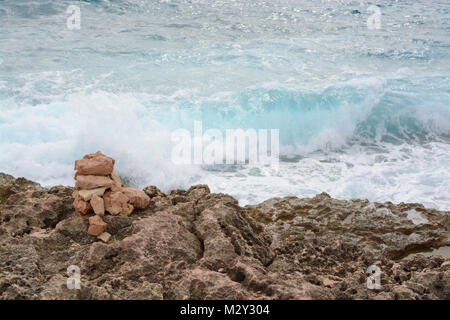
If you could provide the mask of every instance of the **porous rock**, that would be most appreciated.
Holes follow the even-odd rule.
[[[92,197],[97,196],[101,197],[103,195],[106,190],[106,188],[95,188],[97,189],[85,190],[78,190],[77,192],[80,197],[85,201],[90,201]]]
[[[74,194],[74,200],[73,205],[75,209],[75,212],[79,214],[80,215],[84,215],[88,213],[93,211],[90,202],[85,200],[81,197],[77,191]]]
[[[77,170],[77,174],[82,175],[101,175],[105,176],[112,173],[115,161],[111,158],[105,155],[99,151],[92,154],[85,155],[82,159],[75,161],[75,170]]]
[[[133,211],[133,206],[129,202],[129,198],[123,193],[119,191],[108,191],[103,195],[105,210],[109,212],[110,214],[115,215],[119,214],[128,215]]]
[[[77,190],[88,190],[102,188],[109,188],[113,185],[113,180],[111,178],[103,176],[87,175],[77,175],[76,177],[76,181],[75,186]]]
[[[336,200],[325,194],[303,199],[292,197],[271,199],[259,204],[242,208],[233,197],[223,194],[211,194],[207,188],[199,186],[163,194],[152,188],[145,188],[152,204],[133,215],[106,215],[102,218],[74,215],[72,188],[57,186],[49,189],[27,189],[10,195],[0,209],[0,299],[299,299],[450,299],[450,257],[433,254],[426,257],[419,253],[403,258],[407,254],[450,244],[448,220],[449,212],[425,208],[418,204],[375,203],[364,200]],[[82,274],[82,285],[80,290],[67,290],[65,272],[70,265],[80,266]],[[372,290],[367,287],[367,267],[377,265],[381,271],[381,289]],[[94,220],[100,236],[106,231],[112,235],[107,244],[87,233],[89,220]],[[411,218],[421,216],[421,223],[417,224]]]
[[[139,209],[144,209],[148,206],[150,202],[150,198],[144,191],[137,189],[129,187],[125,187],[127,188],[122,188],[122,192],[128,197],[129,201],[133,206],[134,208]]]
[[[92,205],[93,210],[96,215],[103,216],[105,212],[104,202],[103,198],[97,195],[94,195],[90,201],[91,207]]]
[[[102,219],[100,216],[96,215],[89,218],[89,226],[88,233],[91,235],[98,236],[102,234],[106,229],[107,225]]]

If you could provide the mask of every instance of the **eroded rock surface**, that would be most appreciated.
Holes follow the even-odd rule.
[[[270,199],[260,204],[246,207],[247,213],[256,220],[265,225],[265,231],[272,236],[272,247],[276,248],[277,255],[269,270],[283,271],[289,274],[303,274],[309,282],[328,288],[335,298],[352,299],[450,299],[450,272],[443,264],[449,261],[449,257],[435,256],[428,258],[418,255],[409,261],[400,260],[408,253],[448,245],[450,241],[449,212],[426,209],[420,204],[412,204],[372,203],[366,200],[337,200],[323,193],[313,198],[300,199],[295,197],[277,198]],[[381,290],[367,290],[367,276],[365,272],[370,265],[377,265],[381,271]]]
[[[230,195],[211,193],[207,185],[192,186],[189,190],[174,190],[168,195],[151,186],[135,194],[134,205],[139,206],[142,200],[147,204],[146,209],[127,215],[103,215],[99,221],[93,221],[99,228],[91,236],[88,232],[90,215],[76,215],[73,203],[73,188],[60,186],[45,189],[31,182],[23,189],[17,188],[17,179],[9,178],[5,184],[0,178],[1,187],[9,193],[0,207],[0,298],[5,299],[450,299],[450,258],[437,255],[426,257],[418,255],[406,260],[400,259],[409,252],[450,244],[449,212],[426,209],[418,204],[371,203],[363,200],[341,201],[322,194],[310,199],[286,198],[275,198],[254,206],[241,207]],[[79,266],[81,273],[81,290],[69,290],[66,285],[67,268],[72,265]],[[381,269],[381,289],[368,290],[366,269],[373,264]]]
[[[20,178],[16,179],[13,176],[0,172],[0,204],[4,203],[10,195],[28,190],[42,190],[43,188],[37,183],[31,181],[24,178]]]

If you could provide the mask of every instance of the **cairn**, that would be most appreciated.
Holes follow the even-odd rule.
[[[144,209],[150,204],[150,199],[143,191],[125,186],[117,173],[114,169],[115,160],[99,152],[85,155],[82,159],[75,161],[75,180],[74,205],[76,213],[83,216],[94,211],[95,215],[89,218],[89,224],[88,233],[98,237],[104,241],[107,242],[111,235],[105,232],[107,225],[102,219],[107,211],[111,215],[123,214],[127,216],[131,214],[134,209]]]

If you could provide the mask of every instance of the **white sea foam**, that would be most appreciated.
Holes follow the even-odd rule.
[[[101,150],[117,160],[117,170],[135,185],[156,184],[165,189],[177,187],[181,184],[186,185],[199,169],[187,166],[177,166],[170,162],[171,143],[170,138],[171,131],[163,128],[146,116],[139,116],[143,106],[130,96],[117,96],[103,93],[88,96],[76,94],[71,96],[67,101],[25,108],[17,108],[3,112],[0,116],[2,140],[0,145],[1,149],[8,151],[0,153],[0,170],[18,176],[24,176],[47,185],[59,183],[73,186],[73,161],[84,154]]]
[[[262,176],[255,176],[245,170],[237,172],[219,174],[215,172],[204,177],[203,181],[211,185],[214,191],[232,194],[240,200],[241,204],[256,203],[275,196],[281,197],[291,195],[302,197],[311,197],[321,192],[326,192],[334,197],[343,199],[362,198],[380,202],[391,201],[395,203],[406,202],[418,202],[430,207],[446,210],[450,207],[450,176],[447,169],[450,162],[450,148],[448,144],[438,143],[430,143],[429,145],[405,150],[400,146],[391,148],[391,152],[383,155],[382,161],[377,154],[368,154],[366,149],[354,150],[343,153],[331,153],[326,156],[322,155],[312,155],[297,162],[281,162],[279,172],[273,175],[262,172]]]
[[[311,196],[324,191],[337,198],[367,198],[374,201],[419,202],[431,207],[446,209],[450,208],[450,174],[448,170],[450,162],[450,147],[447,143],[433,142],[422,145],[389,145],[383,150],[372,151],[366,147],[355,145],[335,151],[306,153],[306,157],[296,162],[281,162],[279,172],[264,168],[245,168],[221,171],[197,166],[182,166],[173,164],[169,159],[173,144],[170,138],[174,125],[155,120],[153,112],[149,112],[141,101],[132,95],[117,95],[104,92],[91,94],[72,94],[65,100],[34,106],[7,109],[0,115],[1,149],[8,151],[0,153],[0,170],[18,176],[23,176],[47,185],[62,184],[73,185],[73,161],[86,153],[100,150],[116,159],[118,171],[133,184],[140,187],[151,184],[166,190],[178,187],[186,187],[194,183],[208,183],[213,191],[229,193],[238,198],[242,204],[259,202],[274,196],[294,195],[302,197]],[[312,139],[309,146],[313,151],[317,144],[317,140],[334,141],[339,145],[345,145],[346,141],[338,129],[334,133],[326,129]]]

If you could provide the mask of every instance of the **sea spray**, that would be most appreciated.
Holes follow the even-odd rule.
[[[448,1],[436,1],[431,5],[425,1],[379,2],[381,28],[367,28],[369,4],[364,2],[330,1],[278,1],[257,5],[252,1],[229,2],[200,0],[195,2],[85,1],[79,3],[81,11],[80,29],[67,29],[67,10],[72,1],[45,2],[4,0],[0,5],[2,24],[0,31],[0,171],[28,178],[47,185],[72,184],[72,162],[84,154],[101,150],[118,160],[118,172],[133,186],[157,185],[165,191],[207,182],[213,191],[230,193],[243,203],[255,203],[274,196],[309,196],[325,191],[337,198],[366,198],[377,201],[420,202],[427,206],[448,209],[450,205],[450,118],[449,73]],[[176,165],[171,160],[173,131],[181,127],[192,133],[195,120],[202,121],[204,131],[210,130],[279,128],[280,156],[279,169],[244,165],[215,166],[190,164]],[[38,24],[39,32],[28,32]]]

